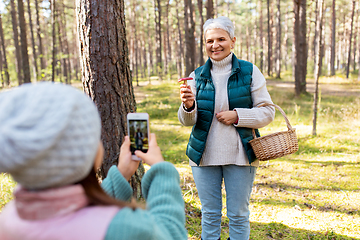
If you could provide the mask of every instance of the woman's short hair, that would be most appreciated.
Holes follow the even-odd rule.
[[[229,35],[231,39],[233,39],[235,35],[234,34],[234,25],[231,20],[228,17],[222,16],[219,17],[214,19],[209,19],[205,22],[203,26],[204,34],[204,40],[205,38],[207,30],[219,28],[225,30]]]

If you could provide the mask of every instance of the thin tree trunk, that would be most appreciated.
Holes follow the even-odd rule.
[[[268,26],[268,30],[267,28],[268,34],[268,55],[267,60],[268,58],[268,65],[267,63],[268,69],[268,76],[271,76],[272,74],[271,72],[272,68],[272,64],[271,60],[272,56],[272,32],[271,30],[272,26],[271,22],[270,5],[270,0],[267,0],[267,10]]]
[[[203,29],[204,22],[203,15],[203,2],[202,0],[198,0],[197,2],[198,4],[198,8],[200,20],[200,34],[199,41],[200,39],[199,54],[199,64],[200,66],[204,65],[204,59],[203,50],[204,46]]]
[[[44,71],[46,67],[45,65],[45,61],[43,47],[41,34],[40,21],[38,2],[38,0],[33,0],[35,1],[36,17],[36,29],[38,41],[38,48],[40,61],[41,73],[41,78],[44,78],[45,75]]]
[[[207,16],[206,14],[207,19],[214,18],[214,5],[213,0],[207,0],[207,7],[206,5],[207,11]]]
[[[51,14],[52,22],[51,20],[52,28],[52,76],[51,81],[54,82],[55,80],[55,74],[56,56],[56,41],[55,22],[55,13],[56,9],[55,0],[51,0]]]
[[[263,72],[264,64],[264,47],[263,30],[263,17],[262,4],[262,0],[258,0],[259,22],[259,33],[260,51],[260,71]]]
[[[354,20],[355,4],[355,0],[353,0],[352,9],[351,20],[351,24],[349,40],[349,44],[348,57],[347,61],[346,76],[347,80],[349,77],[350,68],[351,58],[351,54],[352,42],[353,30]]]
[[[288,38],[289,32],[288,22],[289,16],[288,9],[286,9],[285,17],[284,32],[284,64],[286,72],[288,69],[289,56],[288,55],[288,48],[289,36]]]
[[[151,72],[153,67],[152,60],[152,45],[149,40],[148,42],[147,40],[147,58],[148,66],[147,64],[148,78],[149,84],[151,84]],[[146,12],[147,26],[148,36],[150,36],[150,16],[149,11]]]
[[[195,41],[195,23],[193,17],[193,8],[192,1],[190,0],[184,0],[184,14],[185,36],[185,57],[186,71],[184,75],[189,76],[191,72],[195,69],[195,58],[196,54]]]
[[[19,42],[18,27],[17,17],[16,13],[14,0],[10,0],[11,10],[12,21],[12,25],[14,37],[14,41],[16,58],[16,69],[18,81],[18,83],[20,86],[23,82],[22,70],[21,51]]]
[[[280,0],[277,0],[277,8],[276,19],[277,26],[276,51],[276,78],[281,78],[280,73],[281,75],[281,19],[280,4]]]
[[[60,35],[62,35],[64,50],[66,57],[64,57],[64,62],[66,66],[66,72],[64,68],[64,74],[67,80],[67,83],[70,84],[71,82],[71,77],[72,67],[70,57],[69,43],[67,35],[66,19],[65,12],[63,10],[59,17],[59,22],[62,34]]]
[[[358,75],[358,79],[356,80],[360,81],[360,13],[359,12],[358,23],[358,70],[359,68]],[[360,3],[359,6],[359,10],[357,10],[360,11]]]
[[[300,96],[300,94],[306,93],[306,84],[307,62],[307,55],[306,22],[306,0],[294,0],[294,11],[295,15],[294,22],[294,45],[295,51],[294,62],[295,92],[296,96]]]
[[[30,4],[30,0],[27,0],[28,10],[29,22],[31,38],[32,45],[33,57],[34,71],[35,81],[39,80],[38,79],[39,74],[38,70],[37,59],[37,53],[35,44],[35,40],[33,30],[33,25],[31,16],[32,16]]]
[[[1,66],[4,66],[4,70],[5,78],[4,82],[6,86],[9,86],[10,84],[10,80],[8,68],[7,59],[6,51],[5,42],[3,31],[2,22],[2,17],[0,13],[0,35],[1,47],[3,55],[3,58],[1,55],[1,59],[3,59],[3,62]],[[2,70],[1,71],[2,73]]]
[[[161,52],[162,47],[161,34],[161,1],[159,0],[154,0],[154,7],[155,21],[155,25],[156,45],[156,70],[159,80],[162,81],[162,56]]]
[[[323,12],[324,4],[324,0],[317,0],[318,10],[318,20],[316,23],[316,29],[315,31],[317,32],[315,42],[316,43],[315,48],[315,68],[314,72],[315,84],[315,89],[313,107],[313,126],[312,135],[316,136],[317,115],[318,109],[318,100],[319,102],[318,91],[319,93],[318,87],[321,65],[321,53],[322,31]]]
[[[57,22],[58,30],[59,48],[61,50],[62,54],[61,63],[62,75],[64,76],[66,85],[67,84],[69,84],[68,77],[68,69],[66,57],[66,46],[64,40],[64,35],[66,31],[63,29],[62,22],[61,13],[64,12],[64,8],[58,8],[58,12],[57,17],[58,21]]]
[[[331,46],[330,65],[330,76],[334,76],[335,74],[335,59],[336,45],[335,47],[336,41],[335,39],[336,35],[336,13],[335,8],[336,4],[336,0],[332,0],[332,11],[331,30]]]
[[[102,134],[101,138],[104,146],[104,160],[100,172],[101,177],[105,178],[109,170],[112,165],[117,165],[119,155],[120,147],[126,134],[126,115],[130,112],[135,112],[136,108],[136,104],[132,84],[132,80],[129,67],[128,48],[126,37],[125,23],[124,4],[122,0],[105,1],[89,0],[78,0],[77,3],[78,21],[77,21],[80,45],[80,54],[82,74],[82,80],[84,91],[88,94],[98,107],[102,122]],[[136,197],[140,197],[140,180],[144,173],[144,168],[141,163],[139,168],[130,181]]]
[[[25,19],[24,14],[24,9],[23,0],[18,0],[18,5],[19,23],[20,31],[21,49],[22,67],[23,71],[24,83],[29,83],[31,82],[30,71],[29,60],[27,46],[27,35]]]
[[[178,54],[180,67],[179,78],[182,76],[185,76],[185,67],[184,60],[185,62],[184,50],[182,34],[182,30],[180,20],[179,13],[178,8],[179,10],[178,2],[179,4],[178,0],[176,0],[176,12],[177,20],[178,38]]]

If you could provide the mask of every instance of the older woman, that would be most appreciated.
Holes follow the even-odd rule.
[[[236,240],[249,239],[250,232],[249,215],[249,200],[256,172],[256,168],[259,164],[249,143],[253,138],[251,129],[256,129],[266,126],[274,119],[275,110],[271,107],[257,107],[264,103],[272,103],[271,98],[267,90],[265,78],[256,66],[249,62],[238,59],[232,51],[236,42],[233,23],[226,17],[218,17],[220,18],[207,20],[203,26],[206,45],[206,51],[209,58],[205,64],[194,71],[190,75],[194,80],[180,86],[180,96],[182,103],[178,112],[179,121],[186,126],[193,126],[186,152],[191,161],[192,171],[202,206],[202,240],[220,239],[220,228],[222,212],[222,184],[223,178],[225,183],[227,215],[229,219],[229,238]]]

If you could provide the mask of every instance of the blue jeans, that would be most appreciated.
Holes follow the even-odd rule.
[[[202,207],[202,233],[201,235],[203,240],[219,240],[221,231],[222,203],[222,195],[221,191],[222,187],[222,180],[224,179],[226,194],[227,217],[229,218],[229,236],[231,240],[248,240],[250,233],[250,226],[249,217],[250,213],[249,208],[249,201],[256,172],[256,167],[248,166],[226,165],[222,166],[212,166],[192,167],[192,171],[198,193]]]

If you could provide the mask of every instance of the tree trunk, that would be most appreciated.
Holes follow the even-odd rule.
[[[151,45],[150,41],[146,41],[147,43],[147,62],[148,62],[147,66],[148,74],[148,79],[150,85],[151,83],[151,74],[153,66],[152,57],[152,43]],[[148,36],[150,36],[150,16],[149,11],[146,12],[147,26]]]
[[[20,31],[21,49],[22,67],[23,71],[24,83],[29,83],[31,82],[30,71],[29,60],[27,48],[27,40],[26,25],[25,21],[24,12],[23,0],[18,0],[18,5],[19,23]]]
[[[44,78],[45,76],[45,75],[44,71],[46,67],[44,66],[46,65],[45,62],[44,54],[42,42],[41,32],[40,23],[39,9],[38,4],[38,0],[35,0],[36,18],[36,29],[38,41],[38,48],[40,61],[41,73],[41,78]]]
[[[335,5],[336,0],[332,0],[332,12],[331,31],[331,44],[330,63],[330,76],[334,76],[335,74],[335,56],[336,48],[335,44],[336,44],[335,40],[336,34],[336,13],[335,9],[336,3]]]
[[[18,83],[20,86],[23,82],[22,69],[21,52],[20,48],[18,32],[18,28],[17,17],[15,7],[14,0],[10,0],[11,10],[12,21],[12,25],[14,37],[14,41],[16,57],[16,69],[17,73]]]
[[[28,10],[29,22],[31,38],[32,45],[33,57],[34,71],[35,81],[39,80],[38,79],[39,73],[38,73],[37,56],[36,48],[35,44],[35,40],[33,30],[33,25],[31,16],[33,15],[31,13],[30,0],[27,0]]]
[[[200,34],[199,41],[200,39],[199,54],[199,64],[200,66],[204,65],[204,58],[203,51],[204,45],[203,28],[204,23],[203,14],[203,4],[202,0],[198,0],[197,2],[198,4],[198,8],[200,20]]]
[[[317,115],[318,107],[318,103],[319,99],[318,95],[319,89],[318,91],[318,86],[321,67],[321,53],[322,31],[323,12],[324,4],[324,0],[317,0],[318,12],[318,21],[316,21],[316,28],[315,30],[317,34],[316,33],[315,46],[315,68],[314,72],[315,84],[315,89],[313,107],[313,126],[312,135],[316,136]]]
[[[295,13],[294,22],[294,46],[295,50],[294,54],[295,54],[294,58],[295,92],[296,96],[300,96],[300,94],[306,93],[306,84],[307,62],[307,52],[306,29],[306,0],[294,0],[294,15]]]
[[[3,63],[1,64],[1,68],[3,65],[4,69],[5,79],[3,81],[7,87],[8,86],[10,85],[10,80],[8,68],[7,59],[6,51],[5,42],[3,31],[2,22],[2,17],[0,13],[0,35],[1,49],[3,54],[3,58],[1,55],[0,58],[3,59]],[[2,69],[1,72],[3,72]]]
[[[264,48],[263,31],[263,19],[262,4],[262,0],[258,0],[259,16],[259,31],[260,53],[260,71],[263,72],[264,59]]]
[[[106,1],[100,2],[96,0],[78,0],[77,4],[79,41],[82,76],[82,80],[84,91],[90,96],[97,106],[102,120],[102,134],[101,138],[105,149],[104,156],[104,160],[100,172],[101,177],[105,178],[109,169],[113,165],[117,165],[119,155],[120,147],[127,133],[126,128],[127,123],[126,119],[127,113],[136,111],[136,104],[132,84],[131,74],[129,69],[128,48],[126,37],[124,7],[124,0]],[[137,197],[140,197],[140,181],[144,172],[144,168],[142,163],[131,180],[132,186]]]
[[[280,73],[281,75],[281,21],[280,4],[280,0],[277,0],[277,6],[276,21],[277,25],[276,30],[277,28],[276,35],[277,33],[276,44],[276,78],[281,78]]]
[[[358,70],[359,68],[358,75],[358,81],[360,81],[360,15],[358,17]],[[359,8],[360,10],[360,6],[359,4]],[[360,14],[360,12],[358,13]]]
[[[268,62],[268,76],[271,76],[272,64],[271,60],[272,56],[272,32],[271,30],[272,26],[271,22],[270,5],[270,0],[267,0],[267,8],[268,26],[268,30],[267,28],[268,34],[268,58],[267,56]]]
[[[206,14],[207,19],[214,18],[214,7],[213,0],[207,0],[207,16]]]
[[[351,58],[351,54],[352,42],[353,30],[354,20],[355,4],[355,0],[353,0],[352,9],[351,20],[351,24],[349,40],[349,44],[348,57],[347,61],[346,76],[347,80],[349,77],[350,68]]]
[[[154,7],[155,21],[155,25],[156,45],[156,69],[159,80],[162,81],[162,56],[161,52],[162,48],[161,33],[161,1],[159,0],[154,0]]]
[[[66,73],[64,70],[64,73],[66,76],[68,84],[72,83],[71,82],[71,75],[72,67],[70,57],[69,43],[67,35],[66,26],[66,22],[65,11],[62,11],[62,14],[60,15],[60,19],[59,21],[61,29],[64,47],[64,51],[66,56],[65,59],[66,69]]]
[[[189,76],[192,71],[194,71],[195,67],[196,46],[195,41],[195,23],[193,17],[193,8],[192,1],[190,0],[184,0],[184,14],[185,36],[185,57],[186,71],[184,75]]]
[[[288,69],[288,65],[289,59],[288,54],[289,36],[288,38],[289,32],[288,24],[289,14],[288,10],[287,8],[285,15],[284,33],[284,65],[286,72]]]
[[[56,22],[55,21],[56,7],[55,0],[51,0],[51,14],[52,36],[52,76],[51,81],[54,82],[55,80],[55,75],[56,57],[56,37],[55,26]]]

